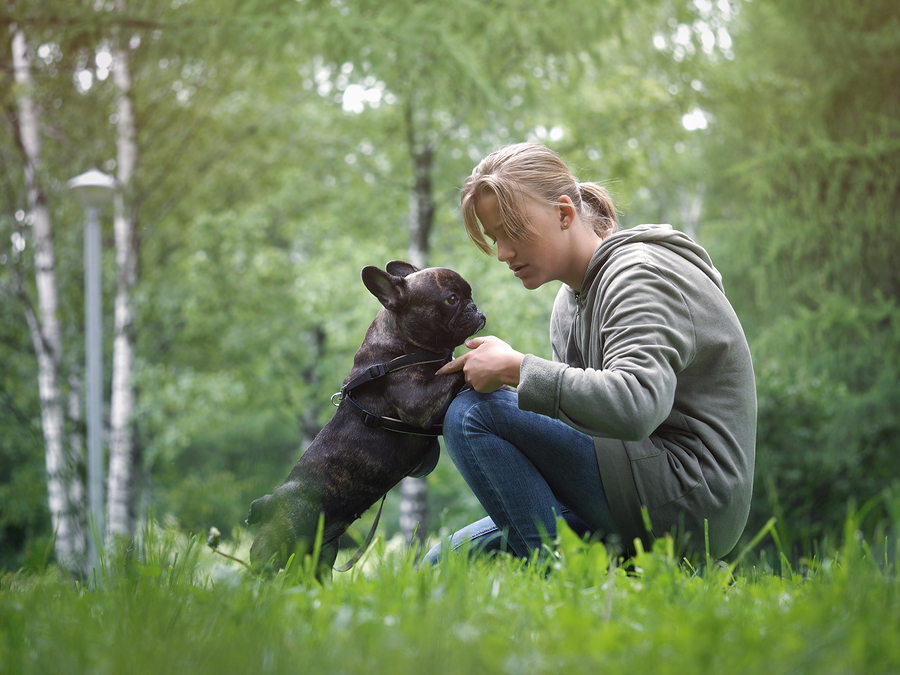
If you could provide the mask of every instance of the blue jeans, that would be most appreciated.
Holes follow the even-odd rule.
[[[518,409],[516,392],[502,389],[485,395],[467,389],[453,401],[444,420],[443,427],[447,451],[463,477],[487,512],[487,517],[454,533],[450,539],[450,549],[454,551],[467,544],[472,549],[488,551],[506,550],[519,557],[528,557],[544,543],[556,537],[556,516],[562,517],[579,535],[589,532],[603,536],[616,533],[616,527],[602,486],[592,438],[555,419]],[[435,564],[439,559],[443,544],[438,544],[426,554],[425,560]]]

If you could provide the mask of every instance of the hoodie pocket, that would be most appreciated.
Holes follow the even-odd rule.
[[[631,462],[634,480],[641,501],[651,512],[682,498],[696,488],[703,480],[702,470],[703,444],[694,436],[686,434],[678,438],[661,438],[655,435],[643,441],[625,443],[626,451]]]

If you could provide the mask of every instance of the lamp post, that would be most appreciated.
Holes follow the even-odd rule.
[[[68,184],[82,202],[86,215],[84,234],[85,322],[85,349],[87,378],[86,399],[89,504],[94,526],[99,536],[103,536],[104,529],[103,506],[103,444],[102,421],[103,390],[102,361],[101,242],[98,209],[111,198],[116,187],[115,178],[93,169],[70,180]],[[98,568],[99,556],[93,532],[88,538],[89,568]]]

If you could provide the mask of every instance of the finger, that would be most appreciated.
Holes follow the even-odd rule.
[[[468,339],[465,343],[465,346],[470,349],[475,349],[486,341],[491,336],[479,336]]]
[[[436,375],[443,375],[461,371],[465,364],[464,355],[449,362],[440,368],[436,373]]]

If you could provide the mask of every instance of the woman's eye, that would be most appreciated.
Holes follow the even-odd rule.
[[[445,299],[445,301],[448,305],[453,306],[457,304],[459,299],[457,295],[453,294],[451,295]]]

